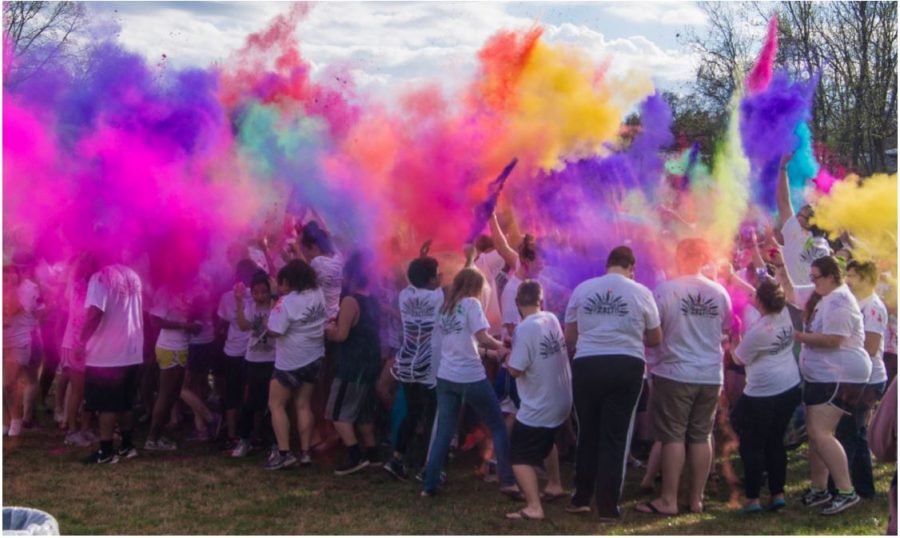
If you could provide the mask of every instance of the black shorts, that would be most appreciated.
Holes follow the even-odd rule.
[[[854,414],[861,401],[866,384],[864,383],[826,383],[806,382],[803,391],[803,403],[807,406],[827,404],[833,405],[842,411],[846,414]]]
[[[521,465],[542,466],[544,461],[552,450],[559,427],[548,428],[528,426],[516,420],[513,426],[510,441],[510,459],[512,465]]]
[[[85,405],[87,410],[95,412],[124,412],[131,411],[137,390],[140,365],[131,365],[119,367],[95,367],[87,366],[85,370]]]
[[[206,375],[213,369],[216,356],[216,352],[215,343],[210,343],[206,344],[189,344],[187,368],[190,373],[200,375]]]
[[[322,357],[315,361],[298,369],[287,371],[276,368],[273,371],[272,378],[277,380],[284,386],[289,389],[299,389],[304,383],[311,384],[316,384],[322,364]]]

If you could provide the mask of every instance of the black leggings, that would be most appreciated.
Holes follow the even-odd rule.
[[[243,357],[234,357],[225,355],[224,360],[225,382],[225,389],[223,401],[223,406],[226,411],[238,409],[242,403],[245,385],[246,365],[247,363]]]
[[[639,358],[622,355],[603,355],[575,358],[572,366],[573,396],[578,428],[575,477],[575,493],[572,500],[575,505],[590,506],[591,496],[595,497],[598,516],[603,517],[617,517],[621,514],[619,508],[633,423],[643,386],[644,361]]]
[[[239,438],[249,439],[253,429],[255,413],[264,412],[268,407],[268,398],[269,386],[274,367],[274,362],[245,362],[246,367],[244,400],[240,410],[238,429]]]
[[[405,454],[410,442],[415,434],[418,425],[421,419],[425,417],[425,437],[430,438],[436,411],[436,396],[435,389],[419,383],[402,383],[406,404],[406,413],[398,431],[394,450],[401,454]]]
[[[772,496],[783,494],[786,475],[787,456],[783,441],[786,430],[796,408],[801,403],[801,388],[797,386],[780,394],[767,397],[755,397],[741,395],[731,415],[732,424],[740,439],[740,453],[745,473],[745,494],[748,499],[758,499],[762,485],[763,471],[767,471],[769,492]]]

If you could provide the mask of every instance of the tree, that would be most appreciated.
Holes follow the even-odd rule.
[[[820,75],[814,103],[811,125],[815,139],[841,162],[863,175],[886,169],[885,150],[896,146],[897,128],[897,5],[893,2],[833,2],[821,3],[787,1],[776,4],[756,2],[724,3],[700,3],[709,20],[710,32],[702,36],[688,32],[683,39],[701,57],[693,86],[702,107],[718,118],[727,106],[737,81],[743,80],[762,43],[752,30],[763,27],[774,10],[778,15],[779,50],[775,67],[788,71],[794,78],[805,79]]]
[[[7,1],[3,3],[4,47],[9,47],[14,61],[10,62],[4,56],[4,85],[13,86],[29,78],[40,71],[64,60],[72,47],[74,37],[85,21],[85,6],[80,2]]]

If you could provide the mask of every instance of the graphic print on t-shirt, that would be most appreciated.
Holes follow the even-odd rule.
[[[254,315],[251,324],[252,328],[250,350],[256,353],[271,353],[274,349],[274,345],[269,341],[267,325],[268,316],[268,312],[261,312]]]
[[[698,292],[696,296],[690,294],[685,298],[681,299],[681,311],[684,316],[712,317],[717,317],[719,314],[719,308],[714,299],[704,299],[702,295]]]
[[[540,343],[540,355],[543,360],[558,353],[564,349],[564,342],[562,337],[559,332],[553,330],[543,337]]]
[[[412,297],[404,302],[401,308],[403,314],[411,317],[424,318],[433,318],[435,314],[435,304],[417,297]]]
[[[300,319],[300,323],[306,325],[315,323],[320,320],[325,319],[327,315],[324,303],[317,303],[308,307]]]
[[[585,313],[591,315],[615,315],[621,317],[629,315],[628,303],[620,296],[612,294],[612,290],[607,290],[606,294],[601,296],[600,293],[595,293],[594,296],[587,299],[584,308]]]
[[[791,327],[783,327],[776,337],[776,341],[767,349],[768,354],[773,355],[777,355],[789,347],[793,346],[793,331]]]
[[[440,319],[441,329],[444,334],[460,334],[463,330],[463,325],[458,315],[461,314],[461,307],[457,305],[457,314],[452,315],[442,315]]]

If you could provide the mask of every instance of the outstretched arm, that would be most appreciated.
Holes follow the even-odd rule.
[[[783,156],[781,160],[778,179],[776,189],[776,202],[779,215],[778,232],[782,229],[786,221],[795,214],[791,203],[788,177],[786,169],[787,164],[793,156],[789,154]]]
[[[501,228],[495,213],[492,214],[489,220],[494,246],[503,259],[507,266],[514,270],[518,265],[518,254],[509,244],[506,237]]]

